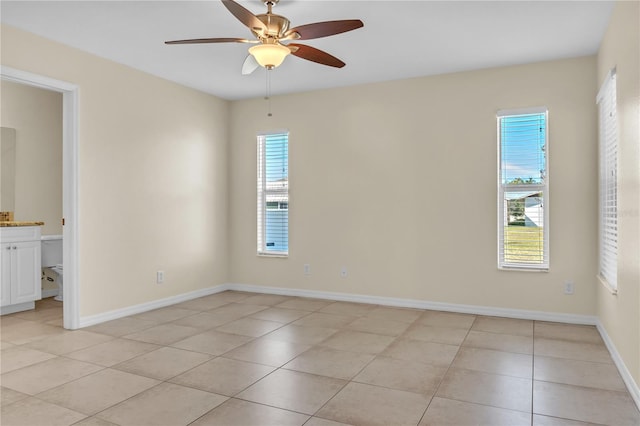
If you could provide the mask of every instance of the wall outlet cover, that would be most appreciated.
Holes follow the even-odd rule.
[[[566,281],[564,284],[564,294],[569,295],[575,294],[574,293],[574,283],[571,281]]]

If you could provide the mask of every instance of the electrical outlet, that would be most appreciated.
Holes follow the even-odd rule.
[[[304,274],[305,275],[311,275],[311,268],[310,264],[304,264],[303,268]]]
[[[340,276],[343,278],[346,278],[348,276],[348,272],[346,267],[342,267],[340,272]]]
[[[165,276],[164,275],[164,271],[157,271],[156,276],[156,280],[157,284],[161,284],[164,283]]]
[[[564,284],[564,294],[566,295],[570,295],[574,294],[574,285],[573,281],[565,281]]]

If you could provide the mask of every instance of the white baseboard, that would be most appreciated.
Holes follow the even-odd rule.
[[[256,293],[271,294],[361,303],[373,304],[385,306],[444,311],[521,319],[591,325],[597,325],[597,318],[593,316],[493,307],[435,302],[414,299],[396,298],[345,293],[273,287],[232,283],[219,285],[153,301],[114,310],[91,316],[81,317],[80,322],[80,327],[85,327],[103,322],[160,308],[228,290]]]
[[[81,317],[79,323],[79,328],[85,327],[116,319],[145,312],[179,303],[193,299],[225,291],[231,289],[225,284],[176,295],[166,298],[144,303],[89,316]]]
[[[414,299],[395,298],[344,293],[260,286],[254,285],[227,283],[226,287],[230,290],[313,298],[360,303],[374,304],[386,306],[432,310],[511,318],[590,325],[596,325],[596,316],[559,313],[480,306],[426,301]]]
[[[640,388],[629,371],[626,365],[622,359],[601,321],[598,318],[596,325],[597,328],[604,341],[621,376],[638,409],[640,410]]]

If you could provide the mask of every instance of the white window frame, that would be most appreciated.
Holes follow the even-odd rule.
[[[288,257],[289,251],[289,247],[287,242],[287,251],[283,251],[269,250],[266,246],[266,217],[267,207],[266,200],[268,195],[274,195],[281,199],[286,199],[287,207],[287,211],[289,208],[289,192],[288,169],[288,161],[287,162],[287,184],[281,188],[267,188],[266,175],[265,143],[268,136],[279,135],[286,135],[287,139],[287,159],[288,159],[289,139],[289,130],[278,130],[270,132],[262,132],[257,134],[257,253],[259,256],[278,257]],[[278,210],[285,210],[280,208],[280,204]]]
[[[616,71],[614,67],[607,75],[596,98],[596,102],[598,106],[599,124],[598,144],[599,148],[599,207],[599,261],[598,278],[613,294],[617,294],[617,271],[618,233],[618,184],[617,180],[618,170],[618,139],[616,77]]]
[[[550,175],[549,158],[549,123],[548,110],[546,106],[539,107],[501,110],[497,112],[497,140],[498,146],[497,153],[498,157],[497,162],[498,176],[497,181],[498,185],[498,248],[497,252],[498,262],[498,268],[502,270],[548,271],[550,262],[549,239],[549,179]],[[541,184],[529,184],[519,185],[502,183],[502,155],[501,122],[502,117],[524,115],[528,114],[544,114],[545,118],[545,178]],[[535,192],[542,192],[543,206],[543,262],[538,264],[510,262],[505,259],[504,236],[505,213],[506,209],[504,197],[505,192]]]

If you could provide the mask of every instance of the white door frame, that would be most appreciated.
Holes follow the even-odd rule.
[[[78,86],[74,84],[0,65],[0,79],[62,93],[63,97],[63,215],[65,223],[63,227],[64,298],[63,308],[64,314],[63,324],[65,329],[77,329],[80,325],[79,292],[78,273],[79,269],[78,258],[78,119]]]

